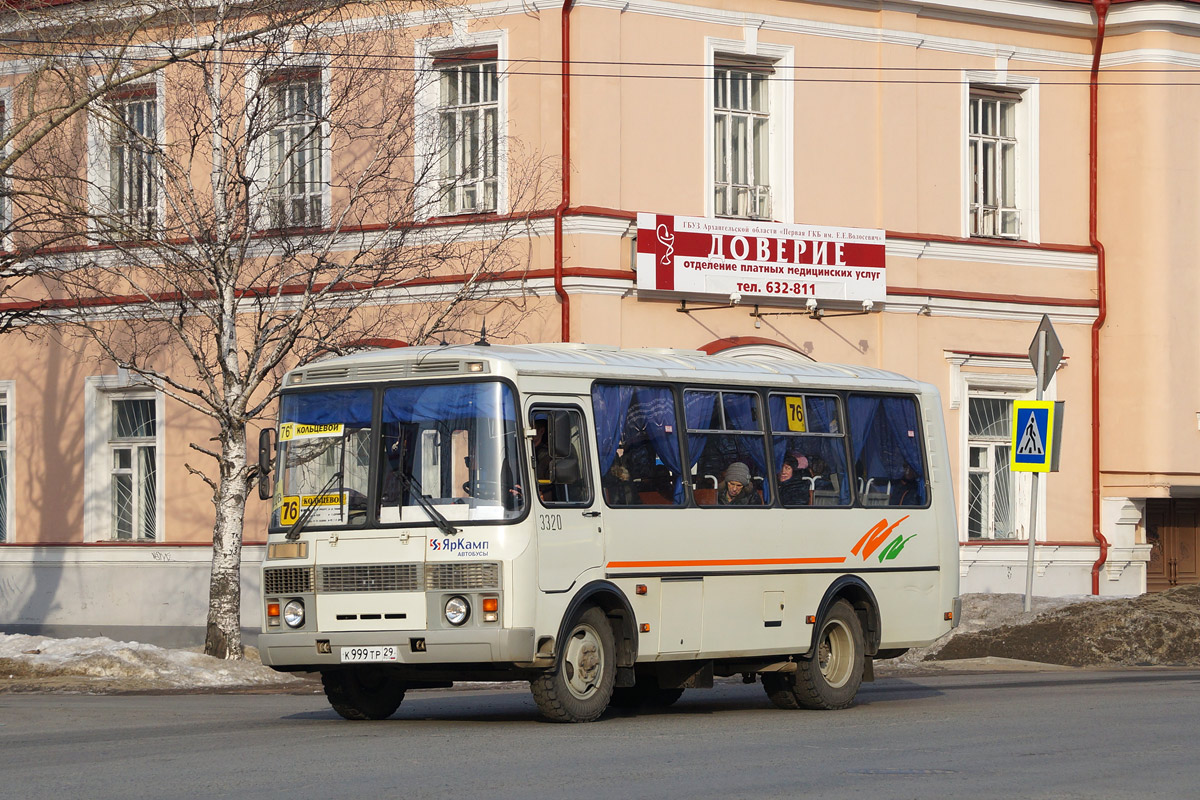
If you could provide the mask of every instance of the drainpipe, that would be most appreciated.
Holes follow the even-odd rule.
[[[554,212],[554,287],[561,304],[561,341],[570,342],[570,300],[563,284],[564,250],[563,219],[570,202],[570,16],[574,0],[564,0],[561,15],[561,89],[562,93],[561,108],[561,154],[561,200]]]
[[[1089,164],[1089,240],[1097,255],[1098,315],[1091,328],[1091,409],[1092,501],[1093,535],[1100,548],[1100,554],[1091,571],[1092,595],[1099,595],[1099,572],[1107,559],[1109,544],[1101,531],[1100,438],[1100,369],[1099,334],[1105,322],[1107,309],[1106,294],[1106,263],[1105,250],[1097,234],[1098,200],[1098,85],[1100,61],[1105,33],[1106,18],[1112,0],[1093,0],[1092,4],[1097,16],[1097,28],[1090,79]]]

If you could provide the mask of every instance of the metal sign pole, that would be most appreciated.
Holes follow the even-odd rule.
[[[1032,610],[1032,605],[1034,574],[1039,473],[1035,471],[1032,475],[1028,537],[1027,572],[1026,589],[1024,603],[1024,611],[1028,612]],[[1043,398],[1043,392],[1047,335],[1046,330],[1039,330],[1037,336],[1036,383],[1036,400],[1040,402]]]

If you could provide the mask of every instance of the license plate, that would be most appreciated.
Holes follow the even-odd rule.
[[[376,646],[342,647],[340,653],[340,659],[342,663],[352,663],[388,662],[397,660],[398,646]]]

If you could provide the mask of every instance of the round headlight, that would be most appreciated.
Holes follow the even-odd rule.
[[[302,600],[294,599],[286,603],[283,610],[283,618],[287,625],[292,628],[300,628],[304,623],[304,606]]]
[[[453,596],[447,602],[445,608],[445,616],[448,622],[455,626],[459,626],[466,622],[470,614],[470,606],[468,602],[464,597],[458,596]]]

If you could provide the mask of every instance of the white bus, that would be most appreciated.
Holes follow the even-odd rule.
[[[454,681],[528,680],[540,711],[555,721],[596,720],[608,706],[669,705],[687,688],[709,687],[719,675],[759,681],[780,708],[848,707],[877,660],[929,643],[957,624],[959,610],[956,521],[939,396],[933,387],[876,369],[665,350],[559,345],[420,347],[358,354],[308,365],[286,375],[276,447],[268,430],[260,441],[260,495],[274,498],[263,574],[261,658],[278,671],[320,671],[329,703],[345,719],[383,719],[395,713],[408,689],[447,686]]]

